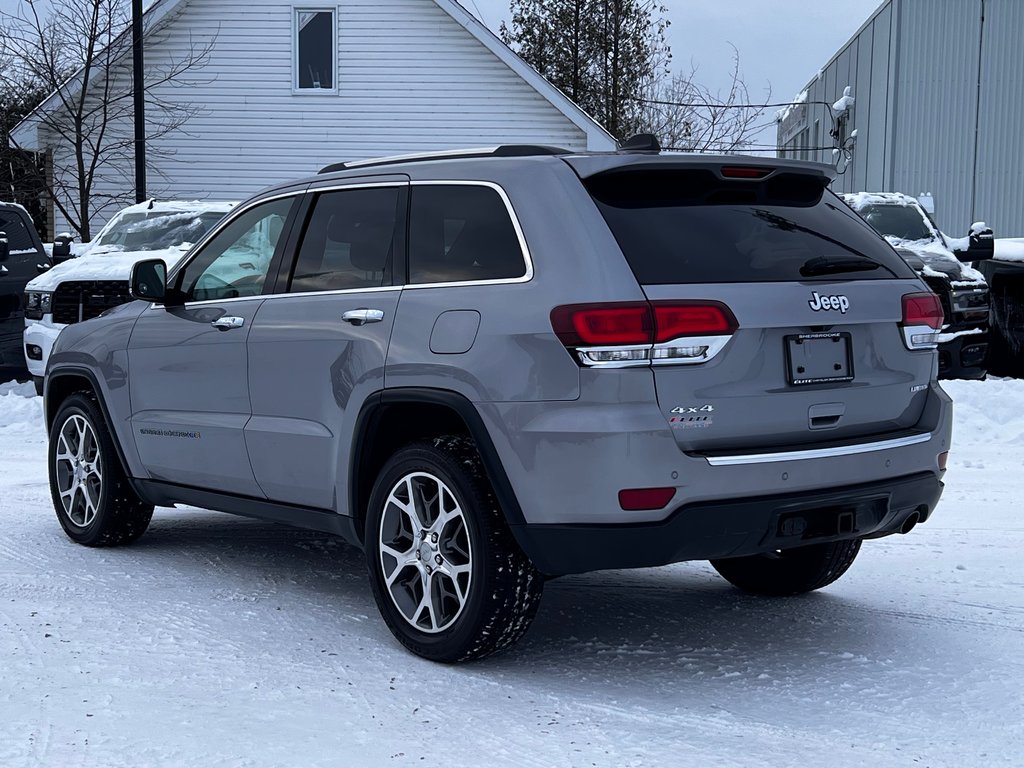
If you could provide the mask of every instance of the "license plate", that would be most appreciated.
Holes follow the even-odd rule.
[[[853,380],[852,342],[850,333],[832,332],[822,332],[787,336],[785,340],[788,374],[788,380],[791,385],[803,385],[825,383],[845,382]]]

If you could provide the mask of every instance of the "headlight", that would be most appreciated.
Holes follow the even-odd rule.
[[[27,292],[25,304],[25,317],[28,319],[38,320],[42,319],[44,315],[52,312],[52,292]]]

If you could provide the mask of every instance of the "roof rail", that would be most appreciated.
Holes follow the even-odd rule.
[[[539,145],[504,145],[493,147],[463,149],[429,152],[337,163],[326,166],[318,172],[324,174],[353,169],[446,159],[468,159],[493,157],[498,158],[540,156],[553,156],[571,154],[570,150],[558,147]]]

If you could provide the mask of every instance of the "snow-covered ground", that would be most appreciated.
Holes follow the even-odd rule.
[[[801,598],[767,601],[736,593],[702,562],[640,572],[609,572],[550,582],[537,620],[521,646],[504,656],[466,667],[442,667],[418,660],[399,648],[378,618],[359,554],[328,536],[196,510],[159,510],[148,533],[134,547],[93,551],[68,542],[54,518],[47,489],[39,402],[28,385],[0,387],[0,766],[447,766],[989,766],[1024,763],[1024,381],[948,384],[959,406],[946,496],[934,518],[908,536],[867,543],[849,575],[825,591]]]

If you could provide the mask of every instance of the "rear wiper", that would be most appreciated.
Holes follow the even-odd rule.
[[[839,256],[822,256],[809,259],[800,268],[801,275],[805,277],[848,272],[872,271],[883,266],[878,263],[865,257],[846,255]]]

